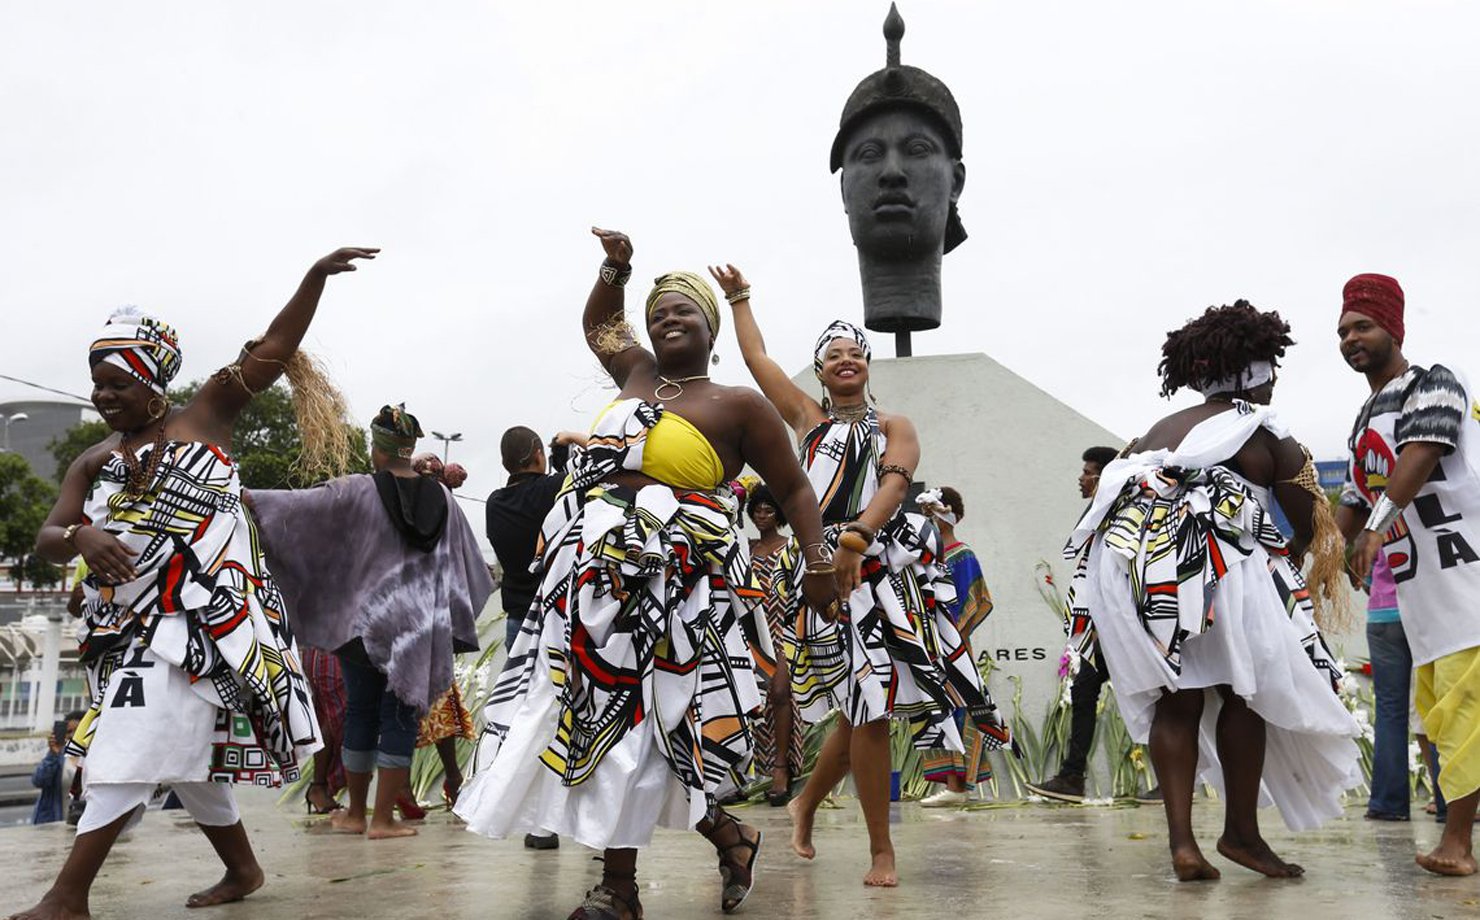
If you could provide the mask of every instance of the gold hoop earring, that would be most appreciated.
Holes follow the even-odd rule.
[[[167,398],[157,395],[150,400],[147,407],[151,420],[156,420],[163,417],[168,411],[170,407],[170,402]],[[158,408],[155,407],[157,402]]]

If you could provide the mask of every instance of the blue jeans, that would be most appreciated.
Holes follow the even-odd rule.
[[[1367,624],[1367,635],[1375,697],[1374,726],[1374,743],[1369,814],[1407,818],[1410,810],[1409,742],[1410,691],[1413,667],[1412,657],[1401,622]]]
[[[345,770],[358,773],[371,773],[375,767],[393,769],[410,767],[420,724],[415,710],[401,701],[387,686],[387,676],[372,665],[356,660],[354,656],[339,655],[347,698],[342,757]]]
[[[506,613],[506,633],[505,650],[506,658],[523,624],[523,615],[514,613]]]

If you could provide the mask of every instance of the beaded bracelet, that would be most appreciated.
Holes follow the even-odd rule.
[[[879,467],[879,477],[881,481],[884,476],[891,474],[896,474],[902,476],[908,484],[913,481],[913,475],[911,471],[902,466],[894,464],[886,464]]]

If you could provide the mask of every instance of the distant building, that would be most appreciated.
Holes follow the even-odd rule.
[[[49,449],[51,442],[85,419],[95,417],[90,405],[74,402],[33,400],[0,403],[0,431],[4,432],[0,437],[8,440],[9,450],[18,453],[25,459],[37,475],[49,479],[55,477],[56,463]],[[22,413],[27,417],[6,423]],[[6,441],[0,440],[0,449],[4,448]]]
[[[41,717],[48,711],[54,720],[71,710],[85,708],[90,700],[85,671],[78,659],[77,643],[70,638],[73,620],[64,613],[67,592],[44,592],[24,593],[0,592],[0,732],[40,732],[50,728]],[[44,686],[46,633],[49,628],[63,631],[58,646],[59,656],[54,684]],[[51,706],[43,705],[43,696],[51,696]]]
[[[1346,460],[1316,461],[1319,485],[1328,495],[1339,494],[1344,485],[1346,479],[1348,464]]]

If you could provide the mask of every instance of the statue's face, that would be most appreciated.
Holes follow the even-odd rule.
[[[950,154],[945,138],[931,116],[909,106],[878,110],[860,121],[852,130],[844,150],[841,185],[843,199],[855,245],[866,255],[885,260],[918,258],[928,253],[942,253],[949,207],[959,196],[965,180],[964,166]]]

